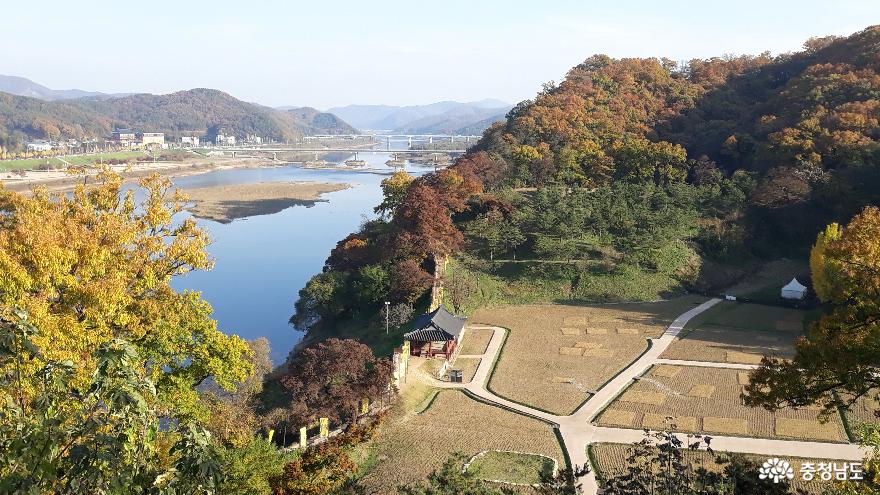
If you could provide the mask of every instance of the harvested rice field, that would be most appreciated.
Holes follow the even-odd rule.
[[[879,390],[873,390],[872,391],[856,400],[845,414],[851,431],[854,436],[858,437],[861,425],[866,424],[875,424],[880,423],[880,398],[878,398]],[[848,400],[844,395],[841,399]]]
[[[805,312],[792,309],[752,304],[744,304],[732,302],[722,302],[692,320],[671,346],[663,353],[662,358],[686,360],[751,364],[759,364],[764,354],[788,359],[794,355],[794,341],[803,334]]]
[[[543,422],[473,400],[460,391],[446,390],[440,392],[427,409],[417,414],[410,409],[404,410],[397,409],[386,420],[371,443],[379,462],[360,479],[368,493],[397,493],[396,486],[424,479],[433,469],[439,469],[452,453],[461,452],[470,457],[485,450],[497,450],[541,454],[564,464],[562,451],[551,427]]]
[[[479,310],[471,317],[471,321],[503,327],[510,331],[489,384],[490,389],[501,396],[557,414],[570,414],[594,391],[633,361],[647,348],[647,339],[659,337],[677,316],[703,302],[704,298],[690,296],[664,302],[587,306],[553,305],[521,305]]]
[[[826,424],[816,419],[820,408],[785,409],[772,413],[764,409],[747,407],[741,403],[742,371],[731,369],[683,366],[656,365],[628,388],[601,413],[595,422],[600,425],[640,429],[664,429],[671,423],[675,431],[766,438],[794,439],[836,442],[848,441],[842,422],[838,415],[833,415]]]
[[[468,328],[465,332],[462,344],[459,348],[459,355],[480,355],[485,353],[494,332],[492,329],[484,328]]]
[[[600,443],[589,446],[591,458],[594,462],[597,476],[602,479],[613,476],[618,476],[626,474],[627,459],[631,446],[626,444]],[[807,462],[815,463],[816,459],[785,458],[792,464],[796,474],[790,486],[794,494],[799,489],[810,495],[818,495],[832,487],[830,482],[823,481],[817,477],[811,481],[805,481],[797,474],[801,464]],[[695,464],[700,465],[712,472],[719,472],[723,470],[723,466],[718,465],[711,454],[702,451],[688,451],[684,453],[686,459],[691,459]],[[744,454],[746,458],[754,461],[759,466],[768,458],[752,454]],[[824,463],[832,460],[823,460]],[[838,461],[842,463],[846,461]]]

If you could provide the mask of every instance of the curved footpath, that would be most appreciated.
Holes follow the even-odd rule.
[[[678,316],[669,326],[661,337],[652,340],[650,349],[623,370],[594,394],[571,415],[561,416],[538,410],[522,404],[500,397],[487,389],[489,377],[504,343],[506,330],[500,327],[474,326],[470,328],[488,328],[495,331],[484,354],[477,356],[482,358],[472,380],[467,384],[451,383],[433,380],[432,384],[439,388],[463,389],[482,399],[507,409],[551,423],[560,432],[567,455],[572,465],[582,466],[589,465],[587,447],[593,443],[636,443],[644,438],[643,430],[595,426],[591,423],[600,412],[639,376],[655,364],[666,364],[743,369],[754,369],[754,365],[661,359],[660,355],[667,349],[687,323],[694,317],[719,303],[721,299],[712,299]],[[719,436],[712,435],[712,449],[729,452],[806,457],[824,459],[861,460],[867,451],[857,445],[836,443]],[[596,494],[599,488],[593,470],[581,479],[584,494]],[[680,435],[683,440],[689,435]]]

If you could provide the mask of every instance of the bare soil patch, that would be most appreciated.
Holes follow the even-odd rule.
[[[223,223],[228,223],[236,219],[260,215],[273,214],[295,205],[312,206],[322,194],[347,189],[350,185],[337,183],[295,182],[270,182],[268,183],[234,184],[191,189],[184,190],[186,196],[195,204],[188,208],[194,216]]]

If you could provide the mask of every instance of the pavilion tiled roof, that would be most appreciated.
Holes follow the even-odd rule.
[[[404,335],[404,339],[412,341],[426,342],[431,341],[446,341],[455,340],[461,332],[465,324],[466,318],[452,314],[441,306],[432,312],[424,314],[418,317],[414,325],[415,329]]]

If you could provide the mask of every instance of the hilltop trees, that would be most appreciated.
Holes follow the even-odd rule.
[[[814,279],[820,280],[819,294],[832,308],[815,323],[808,336],[797,341],[795,358],[787,362],[776,358],[765,359],[761,368],[752,373],[745,400],[749,404],[773,410],[788,406],[800,407],[816,403],[822,404],[831,413],[840,400],[848,406],[856,399],[880,387],[876,366],[880,359],[880,289],[880,208],[868,207],[843,228],[831,227],[819,235],[811,265]],[[839,400],[829,394],[836,390]]]

